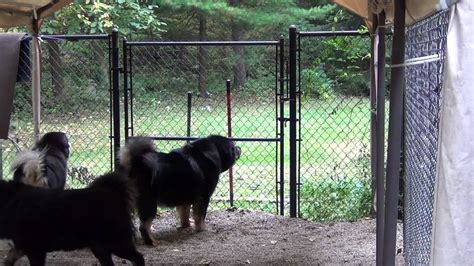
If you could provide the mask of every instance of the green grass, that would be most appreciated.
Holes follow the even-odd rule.
[[[301,148],[300,152],[301,202],[300,211],[303,217],[315,220],[350,220],[367,215],[370,205],[370,160],[369,155],[370,115],[368,98],[336,98],[324,101],[311,99],[303,99],[301,107]],[[110,170],[109,121],[108,107],[102,111],[91,114],[62,114],[58,120],[58,113],[44,117],[43,132],[51,130],[62,130],[68,133],[73,149],[69,165],[76,179],[87,179]],[[274,142],[238,142],[242,149],[242,156],[234,168],[234,189],[235,207],[258,209],[276,213],[276,166],[275,156],[277,148]],[[158,96],[142,97],[134,104],[134,135],[171,136],[186,136],[186,95],[169,97]],[[275,107],[274,98],[247,97],[235,97],[233,104],[233,136],[241,138],[276,138]],[[191,129],[191,136],[205,136],[209,134],[218,134],[225,135],[227,131],[225,97],[221,95],[214,95],[212,100],[194,97],[193,102]],[[213,197],[212,208],[224,208],[229,206],[229,174],[224,173]],[[19,137],[23,150],[30,146],[32,127],[31,123],[15,118],[16,125],[11,135]],[[3,170],[6,172],[15,154],[14,146],[8,141],[4,143]],[[161,151],[168,151],[184,144],[180,141],[166,142],[157,140],[156,145]],[[285,150],[286,178],[288,175],[289,148],[286,140]],[[69,184],[74,187],[83,186],[82,182],[73,179]],[[285,180],[285,198],[288,199],[288,180]],[[288,117],[288,106],[285,106],[285,112]],[[288,137],[288,125],[284,131]]]

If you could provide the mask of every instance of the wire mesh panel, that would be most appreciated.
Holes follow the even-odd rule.
[[[299,45],[299,79],[300,97],[299,114],[300,124],[299,133],[300,137],[299,158],[299,216],[318,221],[352,220],[370,215],[371,206],[370,137],[370,100],[368,96],[370,87],[369,68],[370,41],[368,37],[353,36],[323,37],[300,32]],[[330,54],[339,54],[341,58],[333,58]]]
[[[405,232],[404,237],[405,257],[408,264],[429,264],[432,239],[432,227],[434,192],[436,172],[440,106],[442,85],[444,73],[444,63],[449,16],[448,12],[443,12],[415,24],[407,29],[406,36],[406,57],[409,59],[435,55],[439,56],[441,60],[417,65],[407,66],[406,70],[405,123],[405,185],[406,189],[405,200]]]
[[[277,212],[276,183],[278,157],[277,152],[279,142],[277,129],[278,100],[276,95],[277,83],[277,41],[270,44],[246,45],[235,46],[218,44],[212,45],[173,43],[130,43],[128,47],[129,53],[127,61],[129,65],[130,77],[128,96],[129,100],[128,135],[133,136],[149,136],[157,138],[156,145],[159,150],[166,152],[184,145],[187,137],[203,137],[213,134],[228,136],[228,115],[226,87],[226,80],[231,80],[232,88],[230,117],[232,126],[232,136],[237,139],[236,144],[242,148],[242,156],[233,168],[234,205],[238,207]],[[211,208],[220,208],[229,207],[229,172],[222,175],[212,199]]]
[[[42,114],[41,121],[41,132],[45,133],[49,131],[62,131],[66,133],[72,146],[71,156],[68,164],[69,172],[68,182],[69,186],[82,186],[92,181],[94,177],[111,169],[110,118],[109,40],[107,35],[95,36],[44,36],[41,45],[42,70],[41,101]],[[14,101],[14,110],[12,116],[9,135],[9,140],[2,141],[3,154],[2,169],[6,178],[12,177],[9,172],[11,163],[19,151],[30,149],[33,145],[33,129],[31,107],[31,74],[30,63],[23,65],[24,69],[20,69],[23,79],[17,83]],[[31,62],[29,50],[24,50],[27,61]]]

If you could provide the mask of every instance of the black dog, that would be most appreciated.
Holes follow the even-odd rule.
[[[181,227],[185,228],[190,226],[189,218],[191,205],[193,210],[193,217],[195,221],[196,231],[205,230],[205,219],[209,202],[218,182],[219,175],[229,169],[240,156],[240,148],[234,145],[232,141],[225,137],[213,135],[206,138],[199,139],[169,153],[157,152],[151,139],[141,137],[131,139],[121,151],[121,166],[127,171],[130,178],[136,181],[138,192],[137,207],[140,220],[140,232],[146,244],[153,245],[153,239],[151,233],[151,225],[157,211],[157,206],[176,207],[181,223]]]
[[[56,189],[64,189],[66,183],[67,169],[67,163],[70,153],[70,145],[66,134],[62,132],[50,132],[43,135],[41,139],[35,144],[32,150],[23,152],[17,156],[12,164],[13,180],[19,182],[30,185],[40,187]],[[12,265],[23,256],[23,252],[12,246],[5,261],[5,265]]]
[[[12,164],[13,180],[35,186],[51,188],[59,188],[64,189],[66,183],[67,169],[67,161],[69,157],[70,147],[66,134],[59,132],[49,132],[44,135],[35,145],[32,150],[20,153]]]
[[[28,258],[31,265],[44,265],[47,252],[58,250],[71,250],[89,247],[102,265],[113,265],[111,254],[130,260],[136,265],[144,265],[144,258],[136,249],[134,242],[134,227],[131,219],[132,215],[133,202],[135,194],[128,178],[118,173],[112,173],[99,177],[91,183],[89,187],[83,189],[67,190],[39,188],[12,181],[8,182],[0,179],[0,238],[12,240],[16,248],[23,251]]]

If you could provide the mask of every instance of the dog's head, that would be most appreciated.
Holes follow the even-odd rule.
[[[235,164],[236,161],[240,158],[241,152],[240,147],[236,146],[234,142],[231,140],[229,138],[217,135],[212,135],[207,138],[211,143],[215,145],[219,154],[221,165],[222,171],[225,171]]]
[[[33,149],[33,150],[37,150],[41,151],[45,149],[45,148],[49,149],[53,148],[58,150],[64,154],[67,160],[68,157],[69,159],[70,151],[70,145],[67,137],[65,133],[61,132],[49,132],[45,134],[44,134],[40,140],[36,143]]]

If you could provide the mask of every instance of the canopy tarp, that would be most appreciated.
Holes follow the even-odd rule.
[[[372,15],[373,13],[377,14],[381,11],[384,10],[386,14],[386,19],[388,23],[392,23],[394,16],[394,0],[331,0],[336,4],[363,18],[369,26],[371,25]],[[410,25],[439,11],[444,9],[459,1],[457,0],[406,0],[406,10],[405,21],[406,25]]]
[[[32,61],[33,65],[32,70],[32,98],[34,131],[35,138],[38,139],[40,135],[40,92],[41,88],[40,75],[40,55],[38,37],[39,30],[44,18],[72,2],[74,0],[4,0],[0,2],[0,28],[7,28],[19,26],[27,26],[33,34],[33,38]],[[0,89],[0,98],[4,99],[7,98],[9,89]],[[10,113],[6,112],[2,112],[0,115],[0,121],[2,121],[10,118]],[[9,129],[3,129],[7,134]],[[5,133],[0,138],[6,138]],[[0,83],[5,84],[1,79]]]
[[[0,2],[0,27],[30,26],[33,25],[33,19],[35,18],[41,23],[42,19],[52,14],[56,11],[74,1],[72,0],[5,0]]]
[[[0,81],[2,85],[2,88],[0,92],[0,138],[5,139],[8,137],[8,131],[10,123],[10,115],[12,111],[15,84],[17,79],[17,73],[20,54],[20,46],[22,38],[25,34],[11,33],[5,33],[0,35],[0,56],[2,63],[0,66]]]

